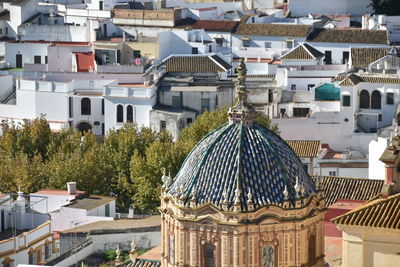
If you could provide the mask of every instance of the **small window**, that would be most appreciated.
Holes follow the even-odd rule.
[[[212,46],[210,44],[209,49],[209,53],[212,53]]]
[[[81,103],[81,115],[91,115],[91,100],[88,98],[82,98]]]
[[[292,91],[296,90],[296,84],[292,84],[291,86],[291,90],[294,90]]]
[[[161,122],[160,120],[160,130],[162,130],[166,129],[166,121],[162,120]]]
[[[45,253],[44,257],[45,255],[45,260],[49,259],[51,256],[51,246],[50,244],[46,244],[45,247]]]
[[[36,264],[35,263],[35,255],[32,251],[30,254],[29,252],[29,259],[28,260],[30,265]]]
[[[117,123],[122,123],[123,121],[123,107],[120,103],[120,105],[117,105],[117,109],[116,116]]]
[[[72,118],[73,116],[73,97],[69,97],[69,118]]]
[[[309,108],[293,108],[293,117],[307,117],[309,113]]]
[[[382,114],[378,114],[378,121],[382,121]]]
[[[351,105],[351,99],[350,95],[343,95],[343,107],[350,107]]]
[[[370,96],[368,91],[366,90],[362,90],[360,93],[360,99],[359,108],[361,108],[368,109],[370,106]]]
[[[245,47],[250,47],[250,40],[248,39],[242,39],[242,46]]]
[[[280,114],[283,116],[285,116],[286,112],[286,109],[285,108],[281,108],[280,110]]]
[[[310,89],[312,88],[316,85],[314,84],[308,84],[307,87],[308,91],[312,90]]]
[[[268,93],[268,102],[271,103],[273,102],[273,90],[269,90]]]
[[[209,111],[210,109],[210,99],[206,98],[202,98],[201,101],[201,111],[203,112],[205,111]]]
[[[214,267],[216,266],[215,261],[215,246],[211,244],[208,244],[204,245],[204,267]]]
[[[5,27],[5,30],[7,36],[8,34],[8,27]]]
[[[3,29],[1,28],[0,28],[0,35],[4,34],[3,33]]]
[[[349,52],[348,51],[344,51],[343,53],[342,64],[347,64],[349,60]]]
[[[101,111],[103,116],[105,113],[105,105],[104,100],[105,102],[104,97],[101,102]]]
[[[103,122],[101,125],[102,134],[104,137],[105,133],[105,125]]]
[[[133,109],[132,105],[128,105],[127,108],[127,122],[133,122]]]
[[[192,118],[187,118],[187,124],[191,124],[193,122]]]
[[[198,48],[196,47],[192,47],[192,54],[198,54]]]
[[[329,176],[336,176],[336,171],[329,171]]]
[[[45,64],[48,64],[48,56],[45,56]]]
[[[110,205],[108,202],[105,206],[105,217],[110,217]]]
[[[381,95],[379,91],[375,90],[374,90],[371,95],[371,108],[374,109],[381,109]]]
[[[270,42],[266,42],[264,44],[266,49],[267,48],[271,48],[272,47],[272,43]]]
[[[181,97],[179,96],[172,96],[172,107],[176,108],[180,108],[181,106]]]
[[[288,49],[292,49],[294,46],[294,40],[287,40],[286,43],[286,45]]]
[[[387,93],[386,96],[386,104],[391,105],[395,104],[394,103],[394,93]]]
[[[34,64],[41,64],[41,56],[34,56]]]

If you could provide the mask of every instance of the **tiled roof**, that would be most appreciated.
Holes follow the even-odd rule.
[[[295,196],[294,186],[298,177],[299,182],[304,189],[304,196],[308,196],[315,191],[315,186],[312,180],[305,171],[300,160],[287,143],[277,135],[255,123],[250,125],[227,123],[207,135],[204,139],[200,141],[190,153],[183,164],[173,183],[168,189],[168,194],[185,200],[185,205],[191,197],[199,204],[210,203],[219,208],[226,203],[228,210],[232,209],[235,202],[235,193],[238,187],[240,191],[239,202],[242,211],[246,210],[250,191],[250,198],[256,208],[273,203],[282,203],[284,199],[284,191],[286,186],[289,194],[288,198],[294,202]]]
[[[380,198],[369,202],[347,213],[337,217],[331,221],[336,224],[361,226],[394,229],[400,229],[400,194],[396,194],[385,198]]]
[[[360,76],[353,73],[349,75],[345,79],[341,81],[339,85],[342,86],[353,86],[358,84],[359,83],[365,83],[386,84],[396,84],[400,83],[400,78],[395,77],[379,76]]]
[[[388,48],[351,48],[351,55],[352,67],[357,68],[363,68],[368,67],[368,65],[377,60],[382,58],[387,55],[390,49]]]
[[[253,35],[272,36],[278,36],[297,37],[301,37],[305,38],[309,33],[311,29],[311,26],[305,25],[294,25],[278,24],[256,23],[247,23],[243,21],[239,23],[235,34],[240,35],[245,35],[249,36]]]
[[[315,42],[320,42],[343,43],[349,43],[372,44],[388,44],[388,36],[386,30],[374,30],[352,29],[315,29],[307,38],[308,41]]]
[[[282,59],[290,59],[309,60],[313,60],[318,59],[324,56],[324,54],[316,49],[310,45],[306,43],[302,43],[304,44],[299,45],[281,57],[279,58]]]
[[[236,28],[239,23],[238,21],[233,21],[225,20],[227,21],[207,20],[197,20],[192,23],[178,26],[177,28],[184,28],[189,27],[193,29],[204,29],[205,31],[226,32],[234,32]]]
[[[315,182],[320,184],[325,191],[326,202],[326,206],[328,207],[340,199],[351,200],[359,200],[366,201],[370,199],[380,193],[384,184],[383,180],[366,179],[354,178],[343,177],[323,176],[313,176],[312,178]]]
[[[320,141],[318,140],[286,140],[287,144],[291,147],[298,157],[303,158],[316,158],[320,149]]]
[[[225,72],[232,67],[231,65],[217,55],[205,56],[184,56],[172,55],[164,60],[162,64],[166,66],[166,71],[169,72]]]

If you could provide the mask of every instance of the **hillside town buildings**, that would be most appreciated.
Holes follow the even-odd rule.
[[[8,0],[0,2],[0,121],[17,125],[39,117],[45,117],[54,133],[70,128],[77,132],[90,131],[100,138],[128,123],[170,133],[174,140],[178,140],[183,130],[205,112],[229,106],[229,123],[206,137],[188,157],[177,177],[163,176],[164,184],[160,207],[161,216],[138,218],[132,213],[128,216],[118,213],[114,198],[89,194],[76,190],[76,184],[70,182],[66,190],[43,189],[37,192],[19,192],[0,195],[0,267],[15,267],[19,264],[72,266],[94,254],[110,250],[130,250],[130,261],[117,263],[122,266],[277,266],[387,266],[399,260],[398,225],[398,129],[400,122],[400,17],[376,13],[368,0],[335,0],[333,5],[315,0],[220,0],[142,0],[138,1],[108,0]],[[279,137],[254,123],[255,111],[267,115],[279,129]],[[137,249],[154,248],[154,252],[140,257]]]

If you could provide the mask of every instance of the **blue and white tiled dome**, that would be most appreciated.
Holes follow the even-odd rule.
[[[307,197],[316,191],[315,185],[304,169],[301,161],[285,141],[268,129],[259,125],[255,121],[256,115],[254,110],[247,102],[247,91],[245,86],[246,70],[243,60],[239,65],[237,90],[238,98],[236,105],[229,110],[229,123],[223,125],[210,133],[199,142],[189,154],[172,183],[170,181],[165,185],[167,193],[175,197],[187,205],[193,202],[200,204],[210,203],[225,210],[245,211],[271,204],[282,204],[286,199],[292,202],[299,197]]]
[[[209,134],[194,148],[186,159],[181,169],[167,192],[172,195],[187,201],[192,198],[198,203],[211,203],[218,207],[226,203],[229,210],[234,205],[237,187],[241,192],[238,198],[241,210],[247,210],[248,203],[252,202],[255,208],[273,203],[280,204],[285,200],[285,184],[287,189],[287,197],[290,201],[296,198],[295,184],[297,179],[302,196],[308,196],[315,191],[315,185],[304,169],[302,163],[285,141],[269,130],[255,123],[249,125],[234,123],[227,123]]]

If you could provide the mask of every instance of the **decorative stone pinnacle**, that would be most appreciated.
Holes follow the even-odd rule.
[[[248,203],[252,203],[253,201],[252,200],[253,196],[251,192],[251,191],[250,187],[248,191],[247,198],[248,200],[247,201]]]
[[[246,65],[243,58],[241,59],[239,64],[237,68],[238,80],[236,86],[237,102],[234,106],[229,109],[228,113],[230,122],[250,124],[255,120],[256,114],[253,108],[248,104],[247,100],[248,96],[248,92],[246,88],[246,82],[247,70]]]
[[[287,201],[289,197],[289,193],[287,189],[287,185],[286,184],[283,192],[285,201],[286,199]]]
[[[300,192],[301,190],[299,182],[299,178],[300,177],[296,176],[296,183],[294,187],[294,188],[296,192],[296,198],[299,198],[300,196]]]

